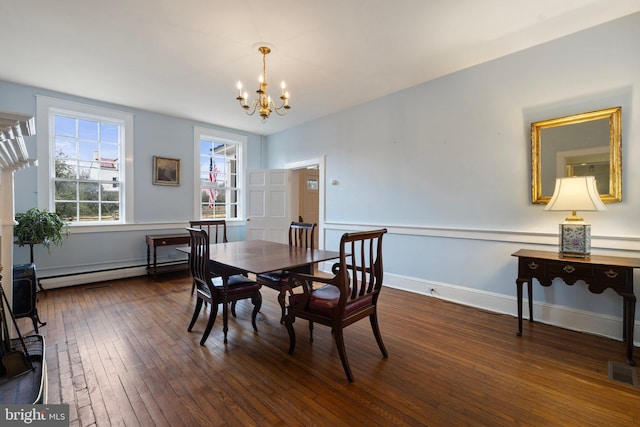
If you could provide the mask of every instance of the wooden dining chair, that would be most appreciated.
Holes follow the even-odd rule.
[[[275,290],[279,292],[278,297],[278,301],[281,307],[281,318],[280,323],[284,323],[285,311],[285,298],[286,292],[290,285],[289,277],[293,271],[311,273],[312,266],[305,266],[298,270],[289,271],[287,270],[281,270],[257,275],[256,280],[260,284]],[[314,250],[315,229],[318,225],[314,223],[292,222],[289,228],[289,245]]]
[[[227,235],[226,220],[205,219],[203,220],[193,220],[189,221],[190,227],[206,230],[208,236],[211,244],[220,243],[228,243]],[[195,280],[192,284],[191,294],[194,293],[196,285]],[[232,306],[232,312],[235,317],[235,306]],[[210,273],[214,276],[218,276],[214,270]]]
[[[227,234],[226,220],[210,219],[204,219],[202,220],[193,220],[189,221],[190,227],[192,228],[205,229],[209,238],[211,244],[220,243],[228,243]]]
[[[228,303],[249,298],[254,306],[252,314],[252,326],[257,332],[256,317],[261,307],[262,301],[260,290],[261,285],[253,280],[241,275],[232,275],[228,281],[228,286],[224,286],[222,277],[214,277],[211,273],[211,263],[209,255],[209,236],[205,229],[187,228],[190,234],[191,251],[189,260],[190,268],[197,290],[197,299],[192,319],[187,330],[191,331],[205,302],[211,304],[209,319],[201,340],[199,344],[204,345],[216,319],[218,309],[218,305],[222,305],[223,321],[224,343],[227,343],[228,319]]]
[[[354,379],[347,357],[343,334],[344,328],[368,316],[379,348],[384,358],[389,357],[380,333],[377,316],[377,306],[383,278],[382,249],[382,236],[388,231],[385,229],[371,231],[346,233],[342,236],[340,244],[340,259],[332,268],[333,277],[322,277],[298,273],[291,275],[292,286],[300,285],[304,292],[290,295],[285,322],[290,338],[289,354],[293,354],[296,343],[295,333],[293,325],[297,317],[308,320],[310,341],[313,341],[313,324],[317,323],[331,327],[339,355],[346,375],[349,381],[353,383]],[[313,283],[323,286],[314,289]]]

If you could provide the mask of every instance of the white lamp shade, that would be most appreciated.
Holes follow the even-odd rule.
[[[549,203],[546,205],[545,210],[560,211],[607,211],[606,207],[600,198],[596,185],[595,177],[591,176],[581,176],[579,177],[566,177],[556,179],[556,184],[554,193]]]

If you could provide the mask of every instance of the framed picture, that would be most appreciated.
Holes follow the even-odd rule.
[[[153,156],[153,184],[157,185],[180,186],[180,159],[168,158],[156,156]]]

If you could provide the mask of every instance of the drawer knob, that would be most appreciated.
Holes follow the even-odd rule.
[[[528,267],[532,270],[536,270],[539,266],[539,264],[537,264],[533,261],[531,261],[528,265]]]
[[[570,265],[567,265],[563,267],[563,271],[565,271],[567,273],[572,273],[576,270],[575,269],[574,267]]]
[[[618,275],[619,274],[611,269],[607,271],[606,270],[605,274],[608,278],[613,279],[617,277]]]

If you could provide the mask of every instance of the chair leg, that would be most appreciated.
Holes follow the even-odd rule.
[[[281,310],[281,316],[280,323],[283,324],[286,313],[285,304],[286,290],[284,289],[279,293],[278,298],[278,303],[280,304]]]
[[[349,381],[349,382],[353,382],[354,378],[350,368],[346,353],[344,342],[343,331],[342,326],[334,330],[335,341],[345,373]]]
[[[289,335],[290,341],[290,345],[289,347],[288,354],[293,354],[295,347],[296,344],[295,331],[293,327],[293,323],[295,322],[295,316],[293,316],[289,314],[288,313],[285,317],[284,321]]]
[[[309,321],[309,332],[310,342],[313,342],[313,328],[314,330],[313,322],[311,321]]]
[[[229,308],[225,298],[224,302],[222,303],[223,307],[223,325],[224,343],[227,344],[228,342],[227,338],[228,328],[228,314]]]
[[[388,358],[388,354],[383,342],[379,328],[377,317],[377,312],[370,315],[370,320],[373,332],[379,347],[384,357],[384,358]]]
[[[40,326],[44,326],[48,323],[44,322],[42,322],[40,318],[36,307],[32,316],[32,320],[34,324],[34,329],[37,334],[38,332],[38,323],[39,325]]]
[[[32,314],[31,319],[32,320],[35,333],[38,334],[38,325],[36,320],[36,316]]]
[[[257,331],[256,319],[261,307],[262,301],[261,292],[257,291],[252,294],[252,296],[251,300],[254,306],[254,308],[252,314],[252,325],[255,331]]]
[[[217,306],[212,303],[211,306],[209,319],[202,338],[200,342],[200,345],[204,346],[205,343],[211,331],[217,316]]]
[[[232,301],[231,306],[231,313],[234,318],[237,317],[236,314],[236,302],[238,301]]]
[[[203,301],[202,299],[198,298],[197,299],[193,315],[188,327],[188,331],[189,333],[192,329],[198,317],[202,307]]]

